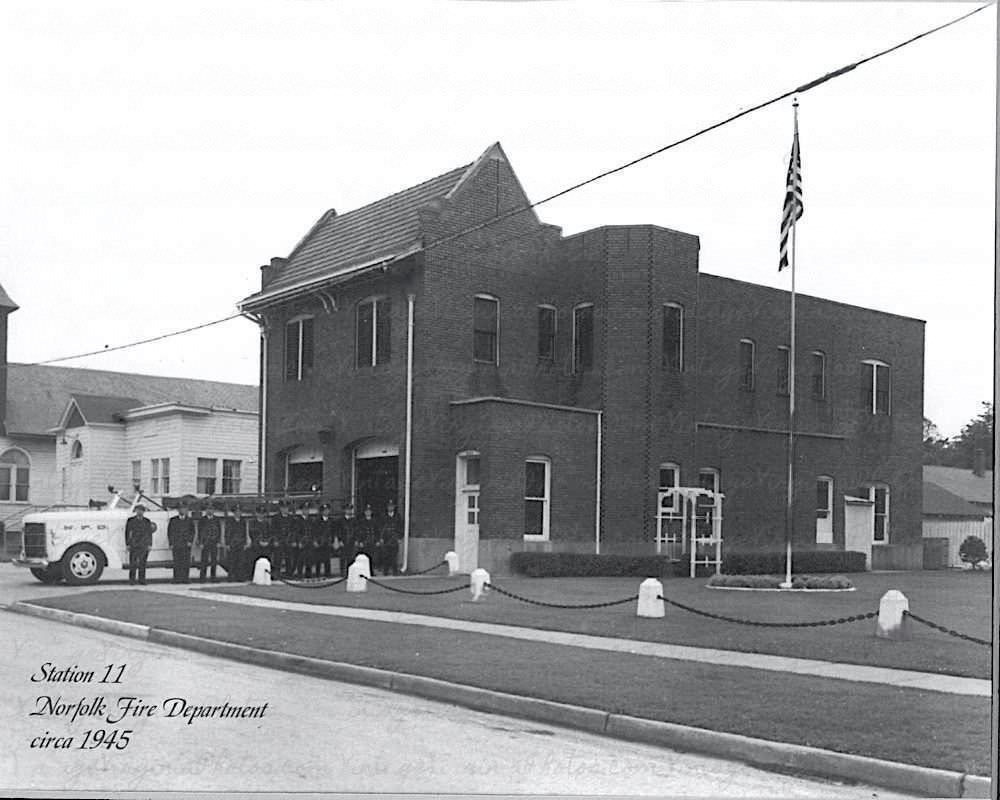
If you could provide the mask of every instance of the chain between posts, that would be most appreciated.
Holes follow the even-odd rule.
[[[311,589],[328,588],[342,583],[348,579],[345,577],[334,579],[314,579],[290,580],[282,578],[278,578],[279,581],[294,588]]]
[[[559,604],[535,600],[517,595],[491,583],[485,583],[484,586],[490,588],[499,593],[517,600],[534,605],[546,607],[568,609],[594,609],[614,606],[636,601],[639,595],[634,595],[623,599],[599,603],[577,604]]]
[[[720,615],[700,610],[658,595],[659,599],[669,604],[698,615],[749,626],[785,628],[813,627],[828,626],[871,619],[878,616],[878,611],[826,620],[811,622],[767,622],[748,620]]]
[[[925,619],[907,610],[903,610],[903,614],[922,624],[947,634],[953,637],[990,647],[992,647],[992,641],[982,639],[958,632]]]
[[[403,574],[407,577],[411,577],[426,574],[442,566],[447,565],[447,561],[443,560],[436,564],[423,570],[416,572],[407,572]]]
[[[442,595],[470,588],[470,583],[466,583],[462,585],[440,590],[424,591],[404,589],[386,584],[367,576],[361,575],[369,583],[394,592],[413,595],[422,595],[426,596],[433,595]]]

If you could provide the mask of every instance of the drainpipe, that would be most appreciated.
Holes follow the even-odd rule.
[[[601,535],[601,492],[602,488],[601,484],[602,446],[602,411],[598,411],[596,418],[597,425],[596,438],[596,475],[595,522],[595,554],[600,555]]]
[[[263,316],[260,320],[261,354],[260,400],[259,435],[258,494],[266,497],[266,433],[267,411],[268,339]]]
[[[402,571],[406,573],[408,566],[410,521],[411,517],[411,479],[412,415],[413,374],[413,352],[414,310],[415,296],[412,292],[407,297],[408,306],[407,335],[406,399],[405,448],[404,516]]]

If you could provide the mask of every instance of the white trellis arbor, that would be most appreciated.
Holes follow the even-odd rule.
[[[686,555],[690,565],[690,576],[695,577],[697,566],[714,567],[716,574],[721,568],[722,520],[722,502],[725,494],[700,487],[674,487],[660,490],[657,495],[657,510],[656,552],[680,560]]]

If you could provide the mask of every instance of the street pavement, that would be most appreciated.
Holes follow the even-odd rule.
[[[0,611],[7,645],[0,654],[0,702],[7,723],[0,734],[0,789],[39,791],[290,791],[626,794],[884,798],[901,796],[865,786],[850,786],[766,772],[737,763],[612,740],[575,731],[486,714],[379,690],[277,671]],[[43,587],[25,573],[0,564],[0,598],[5,602],[76,591],[66,587]],[[34,715],[40,696],[62,697],[66,703],[99,696],[108,705],[103,719]],[[267,702],[263,715],[236,718],[165,716],[167,698],[184,698],[190,706],[260,709]],[[127,747],[79,749],[87,730],[133,730]],[[92,683],[32,682],[31,677],[51,677],[44,665],[96,672]],[[111,724],[120,697],[158,707],[154,716],[129,717]],[[119,684],[99,684],[107,664],[126,665]],[[72,749],[39,748],[45,737],[74,738]]]

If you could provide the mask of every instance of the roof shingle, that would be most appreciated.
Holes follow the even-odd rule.
[[[924,465],[923,470],[923,479],[938,485],[968,502],[980,504],[992,504],[994,500],[993,493],[993,470],[986,470],[981,477],[976,475],[972,470],[954,467],[931,465]]]
[[[932,482],[925,481],[923,485],[923,515],[935,516],[960,517],[982,519],[985,515],[983,510],[972,505],[953,493]]]

